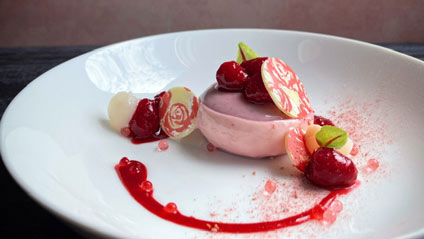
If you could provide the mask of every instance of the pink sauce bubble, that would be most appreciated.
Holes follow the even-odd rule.
[[[169,147],[169,142],[168,144],[167,140],[160,140],[158,143],[157,149],[159,150],[157,151],[164,151],[168,149]]]
[[[335,211],[333,212],[338,213],[341,212],[343,209],[343,205],[341,201],[340,203],[340,201],[336,199],[336,200],[333,201],[330,207],[330,210]]]
[[[206,149],[210,152],[212,152],[216,151],[216,148],[213,144],[209,143],[208,143],[206,147],[208,148]]]
[[[365,166],[364,171],[367,173],[371,173],[375,171],[379,166],[379,161],[377,159],[373,158],[372,158],[367,161],[367,165]]]
[[[328,209],[323,213],[323,217],[321,221],[322,224],[328,226],[332,224],[336,221],[337,217],[337,213],[330,209]]]
[[[274,191],[275,193],[275,191],[277,187],[275,183],[270,180],[267,180],[265,184],[264,188],[267,193],[272,194]]]
[[[353,157],[354,156],[358,154],[359,153],[359,149],[357,145],[358,144],[354,144],[350,153]]]
[[[131,131],[129,127],[125,127],[120,130],[120,134],[125,137],[130,137],[131,133]]]

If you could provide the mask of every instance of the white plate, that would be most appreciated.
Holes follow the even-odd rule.
[[[424,63],[420,61],[384,48],[356,41],[324,35],[287,31],[242,29],[244,30],[214,30],[174,33],[137,39],[104,47],[71,60],[52,69],[35,80],[16,97],[7,109],[1,122],[1,153],[6,166],[16,180],[32,198],[67,221],[104,236],[138,238],[274,238],[299,236],[307,238],[313,235],[320,238],[373,238],[416,237],[424,235],[424,173],[424,162],[422,158],[424,105]],[[350,118],[361,121],[355,124],[363,143],[362,154],[355,159],[360,169],[371,156],[379,159],[381,166],[376,172],[368,174],[361,172],[362,185],[350,194],[340,198],[345,208],[332,226],[323,226],[315,222],[267,233],[241,234],[214,234],[184,227],[163,220],[149,213],[129,195],[117,177],[114,166],[124,156],[144,162],[149,171],[149,178],[155,186],[155,196],[162,203],[175,202],[183,213],[200,218],[236,222],[249,222],[266,219],[267,210],[281,210],[284,196],[292,189],[303,195],[302,185],[298,183],[299,175],[290,176],[290,168],[278,169],[288,161],[286,156],[273,160],[251,160],[221,152],[209,153],[205,150],[206,141],[197,133],[182,143],[170,141],[170,148],[164,152],[156,152],[156,143],[134,145],[107,127],[107,104],[115,92],[129,89],[141,97],[153,97],[157,92],[179,85],[187,86],[199,94],[213,82],[219,64],[236,58],[236,44],[243,40],[261,55],[282,58],[297,72],[304,84],[314,108],[318,113],[332,117],[330,109],[336,109],[334,114],[342,117],[344,124]],[[260,193],[266,180],[272,178],[286,183],[286,187],[280,186],[272,202]],[[314,203],[318,198],[298,198],[299,206],[287,208],[293,214],[303,205]],[[283,212],[271,213],[271,217],[279,217]],[[295,203],[294,197],[287,202],[289,206]]]

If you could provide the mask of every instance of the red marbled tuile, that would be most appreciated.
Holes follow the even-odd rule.
[[[359,181],[351,187],[343,189],[330,191],[321,201],[310,209],[290,217],[284,218],[279,220],[251,223],[233,223],[217,222],[199,219],[192,216],[187,216],[180,213],[175,204],[169,203],[165,206],[156,200],[153,196],[154,189],[148,191],[144,190],[140,187],[147,179],[147,170],[144,164],[137,161],[131,161],[124,157],[115,167],[117,173],[123,184],[135,200],[147,210],[157,216],[174,223],[188,227],[207,231],[233,233],[248,233],[269,231],[301,224],[311,220],[317,220],[313,216],[313,212],[318,209],[324,211],[328,209],[334,201],[340,195],[346,194],[360,184]]]
[[[285,142],[285,146],[287,150],[287,153],[293,164],[296,168],[303,172],[305,172],[306,168],[307,165],[310,160],[310,157],[305,145],[304,138],[305,133],[304,132],[301,128],[294,128],[289,131],[286,136]]]
[[[186,105],[182,103],[172,103],[172,89],[163,94],[162,97],[161,102],[159,106],[159,117],[163,123],[162,124],[162,128],[165,133],[170,136],[175,137],[174,133],[180,133],[188,129],[192,123],[192,120],[196,118],[199,106],[198,98],[194,97],[190,110]],[[184,87],[187,92],[191,92],[189,89]]]
[[[262,65],[262,76],[264,83],[276,106],[286,114],[293,118],[305,118],[313,112],[310,102],[306,94],[303,84],[293,70],[288,65],[278,58],[268,58]]]

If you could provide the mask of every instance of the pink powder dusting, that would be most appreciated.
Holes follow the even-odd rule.
[[[256,198],[257,203],[255,209],[250,212],[255,219],[259,221],[268,221],[275,220],[294,215],[310,208],[314,205],[329,192],[326,190],[319,189],[313,186],[300,174],[286,179],[276,178],[266,180],[273,184],[275,188],[272,194],[267,192],[266,186],[261,188],[255,193],[253,194],[253,198]]]
[[[328,116],[337,126],[342,128],[348,132],[355,145],[353,149],[352,158],[358,168],[366,167],[367,161],[370,157],[377,159],[383,158],[386,151],[385,147],[392,144],[394,137],[392,133],[387,130],[391,128],[388,124],[384,113],[381,113],[383,99],[377,99],[364,102],[354,101],[350,99],[346,99],[339,104],[328,111]],[[384,174],[386,170],[382,169],[380,173]]]
[[[264,187],[265,191],[269,194],[271,194],[275,191],[277,187],[275,183],[274,184],[271,180],[267,180]]]
[[[380,164],[378,159],[384,159],[385,147],[392,144],[394,136],[387,131],[388,126],[383,114],[379,112],[382,101],[381,99],[365,102],[360,102],[347,99],[331,109],[326,116],[334,122],[337,126],[342,128],[348,132],[355,145],[353,149],[351,158],[356,164],[358,169],[368,168],[367,174],[361,176],[365,176],[369,175],[370,169],[375,170],[381,175],[385,173],[384,168]],[[247,213],[252,221],[271,221],[295,215],[310,208],[320,201],[329,191],[312,186],[301,173],[287,173],[291,168],[283,165],[280,170],[285,176],[263,180],[264,184],[259,185],[251,197],[251,201],[253,208],[245,212],[240,212],[235,204],[231,211],[237,212],[245,219]],[[299,238],[299,233],[302,237],[313,238],[325,231],[329,227],[324,227],[319,224],[330,225],[335,222],[339,214],[343,209],[343,205],[341,201],[335,200],[329,210],[317,212],[317,217],[322,218],[321,223],[308,222],[308,226],[304,228],[300,227],[287,228],[280,230],[257,234],[255,238]],[[230,211],[226,211],[223,217],[227,217]],[[212,238],[217,238],[217,234],[213,234]],[[339,219],[345,219],[346,215]],[[238,216],[232,218],[240,218]],[[224,234],[221,238],[225,238]]]

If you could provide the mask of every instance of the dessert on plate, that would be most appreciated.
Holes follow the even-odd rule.
[[[183,225],[200,229],[224,232],[251,232],[271,230],[278,228],[296,225],[309,220],[322,220],[323,213],[329,210],[337,195],[347,193],[359,184],[357,180],[358,169],[348,156],[355,154],[354,143],[343,129],[337,127],[328,119],[315,115],[303,85],[296,73],[282,60],[272,57],[260,57],[244,43],[239,43],[237,61],[224,62],[217,71],[215,84],[211,85],[199,99],[188,87],[175,87],[165,92],[161,92],[152,99],[138,99],[129,92],[120,92],[111,99],[108,110],[111,127],[125,137],[131,138],[134,143],[141,143],[162,140],[159,144],[165,151],[168,146],[162,139],[167,138],[178,139],[188,136],[197,127],[212,145],[227,152],[243,156],[260,158],[279,155],[287,153],[294,167],[301,171],[312,184],[332,191],[314,207],[291,218],[286,218],[276,221],[244,224],[213,222],[198,219],[180,214],[175,204],[162,205],[153,198],[153,186],[147,179],[147,170],[142,163],[130,160],[124,157],[116,167],[119,176],[131,195],[148,210],[162,218]],[[295,223],[291,222],[297,218]]]

